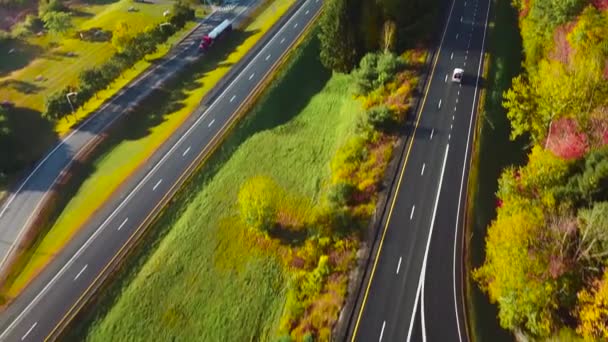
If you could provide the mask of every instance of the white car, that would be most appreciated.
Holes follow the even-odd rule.
[[[455,82],[460,83],[462,80],[464,72],[464,70],[459,68],[455,68],[453,72],[452,78],[452,82]]]

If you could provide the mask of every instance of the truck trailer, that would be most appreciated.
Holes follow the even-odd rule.
[[[216,40],[220,39],[223,35],[232,30],[232,22],[229,20],[224,20],[209,33],[203,36],[199,45],[199,51],[203,52],[207,50],[212,45],[213,45]]]

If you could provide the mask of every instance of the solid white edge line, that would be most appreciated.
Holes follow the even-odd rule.
[[[163,157],[146,175],[140,182],[98,228],[85,242],[59,271],[9,325],[0,335],[1,341],[7,333],[11,331],[14,327],[32,308],[50,288],[66,271],[101,232],[106,226],[133,196],[147,181],[153,174],[185,139],[213,107],[219,103],[219,99],[225,95],[241,77],[237,76],[225,89],[218,97],[188,129]],[[259,51],[258,53],[244,69],[243,73],[253,65],[255,60],[265,51],[276,38],[289,24],[305,6],[303,4],[292,16]]]
[[[458,312],[456,282],[456,255],[458,236],[458,231],[462,196],[462,192],[464,185],[464,179],[467,168],[466,161],[467,161],[472,128],[473,119],[477,98],[479,79],[481,73],[485,46],[485,41],[487,30],[487,26],[489,18],[489,13],[491,5],[491,1],[488,1],[488,8],[486,14],[486,18],[484,26],[484,31],[480,54],[480,58],[472,107],[471,112],[465,155],[459,195],[455,232],[453,254],[453,283],[454,307],[458,332],[459,338],[459,342],[463,342]]]
[[[419,280],[418,291],[418,295],[416,299],[414,308],[414,312],[411,319],[410,326],[408,332],[407,341],[409,342],[411,339],[416,308],[419,296],[421,298],[421,291],[423,291],[425,275],[426,271],[426,267],[432,234],[438,206],[446,164],[449,151],[449,142],[446,146],[446,148],[439,183],[434,206],[432,219],[431,221],[429,233],[427,239],[426,247],[421,271]],[[422,329],[423,339],[426,339],[425,335],[424,316],[424,298],[422,298],[421,307],[421,313]]]
[[[87,269],[88,265],[87,263],[77,274],[74,278],[73,280],[76,281],[82,274],[82,273]]]
[[[381,330],[379,337],[379,342],[381,342],[383,337],[383,334],[385,329],[386,321],[383,321],[382,327]]]
[[[128,221],[128,217],[124,219],[122,223],[121,223],[117,229],[119,232]]]
[[[37,325],[38,322],[35,322],[21,338],[21,341],[24,341],[27,337],[33,330]]]
[[[79,131],[87,124],[98,116],[108,107],[111,106],[117,107],[114,101],[109,101],[97,110],[76,127],[64,138],[41,160],[27,177],[5,203],[3,208],[0,212],[0,219],[4,214],[10,205],[26,184],[31,178],[42,166],[61,146],[66,144],[67,140]],[[188,46],[175,53],[175,55],[164,62],[158,65],[154,68],[140,75],[133,83],[122,89],[118,92],[116,97],[122,96],[127,90],[133,88],[145,79],[148,75],[167,64],[189,49]],[[54,187],[58,179],[63,175],[64,171],[68,170],[75,161],[79,153],[87,148],[87,147],[97,139],[91,139],[83,145],[69,162],[60,171],[51,184],[50,188]],[[20,240],[35,213],[38,211],[40,204],[46,199],[47,193],[40,198],[30,216],[29,216],[17,235],[15,242]],[[99,132],[102,133],[119,118],[129,111],[130,107],[129,105],[121,113],[105,124]],[[8,251],[0,262],[1,269],[15,247],[16,243],[12,243]],[[234,20],[241,16],[245,12],[248,7],[244,7],[233,19]],[[0,340],[4,334],[4,331],[0,336]]]

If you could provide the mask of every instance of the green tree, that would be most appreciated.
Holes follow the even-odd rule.
[[[238,194],[238,203],[242,219],[250,228],[267,232],[272,229],[276,221],[278,206],[278,198],[279,187],[271,178],[262,176],[257,176],[247,180],[241,188]]]
[[[108,81],[104,77],[102,70],[99,68],[93,68],[82,71],[79,77],[80,87],[94,93],[102,89],[107,85]]]
[[[356,64],[358,55],[353,28],[352,18],[349,14],[349,9],[347,0],[329,0],[324,4],[325,8],[319,22],[320,29],[318,35],[320,42],[320,58],[322,63],[326,68],[340,72],[348,72],[354,68]]]
[[[69,13],[53,11],[50,11],[45,13],[42,17],[44,23],[44,27],[53,33],[57,34],[61,34],[67,32],[72,26],[71,20],[71,16]]]
[[[604,262],[608,256],[608,202],[599,202],[594,204],[592,208],[585,208],[578,211],[578,230],[579,234],[578,244],[575,252],[578,258],[590,263],[597,265]]]

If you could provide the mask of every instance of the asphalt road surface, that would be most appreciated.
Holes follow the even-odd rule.
[[[461,294],[462,227],[472,138],[477,106],[481,66],[489,8],[489,0],[453,0],[449,5],[447,18],[421,104],[421,109],[414,120],[414,130],[407,144],[398,180],[380,231],[381,235],[374,250],[374,257],[369,276],[364,283],[358,305],[350,325],[350,340],[355,341],[468,341]],[[465,75],[461,84],[450,81],[455,67],[465,69]]]
[[[153,156],[144,168],[138,171],[122,189],[120,193],[113,196],[61,253],[4,313],[0,319],[0,339],[4,341],[41,341],[54,332],[56,326],[74,314],[82,303],[81,296],[89,293],[98,276],[107,273],[105,268],[117,254],[122,252],[132,237],[137,235],[143,225],[175,189],[182,180],[185,173],[189,172],[199,159],[210,151],[210,146],[226,128],[239,108],[283,55],[292,45],[319,11],[323,2],[319,0],[308,0],[297,3],[298,9],[287,18],[279,29],[272,32],[271,36],[230,83],[224,86],[208,107],[200,108]]]
[[[197,45],[203,35],[211,30],[225,19],[239,19],[239,15],[257,2],[256,0],[242,0],[240,5],[233,4],[221,8],[205,19],[199,25],[189,36],[174,47],[161,63],[147,71],[122,90],[109,102],[91,116],[51,149],[15,189],[10,189],[10,194],[0,208],[0,273],[2,272],[22,239],[35,223],[36,216],[44,206],[49,194],[55,185],[77,158],[100,139],[101,135],[112,123],[149,96],[154,89],[160,87],[173,75],[198,57],[196,53]]]

